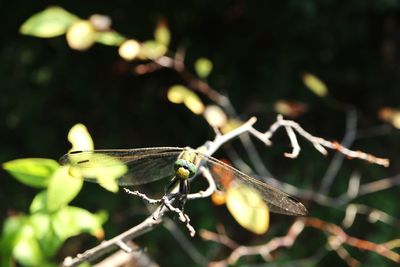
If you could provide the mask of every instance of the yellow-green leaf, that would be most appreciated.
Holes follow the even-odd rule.
[[[213,66],[212,62],[209,59],[205,58],[200,58],[198,59],[197,59],[194,66],[195,66],[195,70],[197,74],[200,78],[206,78],[211,73]]]
[[[70,175],[76,178],[89,178],[93,180],[98,182],[102,187],[110,191],[114,192],[118,191],[118,179],[125,174],[128,170],[127,166],[123,162],[119,160],[100,153],[93,153],[91,156],[91,160],[89,161],[83,166],[80,164],[83,167],[75,166],[70,166],[68,171]],[[102,164],[106,161],[107,165]],[[96,160],[97,157],[101,160]]]
[[[68,29],[66,35],[67,42],[69,46],[73,49],[82,51],[86,50],[92,46],[95,42],[96,41],[97,33],[93,25],[88,21],[84,20],[80,20],[72,24]]]
[[[118,33],[114,31],[106,31],[104,32],[98,32],[96,38],[96,42],[106,45],[111,46],[120,46],[126,39],[125,37]]]
[[[80,191],[82,187],[83,183],[83,179],[79,179],[70,176],[68,172],[70,167],[66,166],[62,166],[54,173],[50,182],[48,186],[47,195],[47,210],[51,212],[59,209],[68,204],[72,200],[73,200]]]
[[[204,114],[203,114],[206,120],[211,126],[219,128],[225,126],[228,121],[227,116],[223,110],[218,106],[214,105],[210,105],[205,108]]]
[[[36,187],[45,187],[47,186],[54,171],[58,169],[59,165],[57,162],[51,159],[39,158],[27,158],[25,159],[19,159],[10,161],[3,164],[3,168],[16,178],[17,180],[26,185]]]
[[[154,37],[157,42],[166,46],[166,47],[169,45],[170,41],[170,32],[165,21],[163,21],[163,20],[159,22],[156,28],[154,33]]]
[[[51,223],[54,230],[59,237],[63,240],[75,235],[85,232],[95,236],[100,239],[104,234],[103,230],[101,226],[108,216],[103,212],[96,214],[91,213],[87,210],[76,207],[66,206],[53,215]]]
[[[44,190],[37,194],[36,194],[31,203],[29,210],[31,214],[40,212],[45,213],[47,212],[47,190]]]
[[[143,43],[142,44],[140,52],[138,56],[141,58],[154,60],[164,55],[167,51],[168,50],[166,46],[163,44],[153,40],[150,40]]]
[[[78,123],[73,126],[70,130],[68,134],[68,139],[71,144],[72,144],[72,149],[69,151],[82,150],[90,150],[94,149],[94,146],[93,141],[86,127],[82,124]]]
[[[321,97],[325,97],[328,93],[328,89],[324,82],[314,75],[309,73],[304,73],[302,76],[303,83],[307,86],[308,90],[309,89],[315,94]]]
[[[232,185],[227,189],[226,194],[226,204],[228,209],[237,222],[243,227],[248,230],[254,233],[259,234],[264,234],[268,230],[269,224],[269,210],[267,206],[260,195],[254,190],[249,187],[242,185]]]
[[[141,46],[139,42],[133,39],[130,39],[122,43],[118,50],[119,55],[124,59],[128,61],[130,61],[134,59],[138,56],[140,52]]]
[[[205,109],[204,105],[199,97],[193,92],[186,87],[181,85],[175,85],[169,88],[167,95],[168,99],[173,103],[179,104],[184,103],[185,106],[194,113],[198,115],[202,113]]]
[[[47,8],[43,11],[36,14],[32,16],[26,21],[23,24],[20,28],[20,33],[27,35],[31,35],[37,37],[45,38],[49,38],[61,35],[65,33],[70,25],[79,19],[78,17],[68,12],[60,7],[55,6]]]
[[[43,256],[37,239],[35,237],[34,230],[32,226],[27,222],[21,227],[20,231],[13,248],[13,255],[16,260],[21,264],[25,266],[40,266],[43,260]]]

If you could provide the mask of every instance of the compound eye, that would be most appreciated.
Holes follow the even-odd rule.
[[[186,164],[188,165],[186,166],[189,171],[190,172],[189,177],[193,177],[197,172],[197,167],[192,163],[188,163],[190,164]]]
[[[174,168],[176,172],[178,169],[182,167],[186,167],[187,164],[185,160],[181,159],[179,159],[175,161]]]

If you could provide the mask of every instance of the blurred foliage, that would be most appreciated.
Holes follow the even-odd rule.
[[[0,112],[1,142],[0,161],[10,174],[2,171],[0,175],[0,213],[3,231],[1,239],[2,267],[14,255],[21,264],[28,263],[41,266],[72,254],[68,245],[57,252],[67,238],[88,229],[93,234],[104,218],[88,211],[108,210],[111,218],[105,227],[106,239],[134,225],[143,218],[138,201],[104,191],[95,186],[85,185],[77,197],[78,189],[47,207],[46,199],[49,194],[58,196],[60,186],[75,187],[57,177],[62,170],[55,161],[70,148],[65,138],[70,127],[81,121],[89,128],[99,148],[166,146],[198,146],[214,136],[204,118],[195,115],[206,111],[188,112],[184,105],[174,105],[168,101],[168,89],[177,84],[187,86],[181,76],[171,69],[138,75],[133,74],[134,60],[153,59],[183,48],[186,52],[185,63],[188,69],[228,96],[243,120],[254,114],[260,119],[256,127],[265,128],[275,119],[276,111],[292,115],[308,131],[318,136],[340,140],[345,130],[346,109],[349,105],[357,110],[359,135],[352,147],[391,159],[391,166],[388,170],[359,161],[345,161],[331,190],[333,196],[346,191],[350,172],[356,169],[362,174],[363,183],[399,173],[399,133],[382,122],[386,122],[398,128],[400,47],[400,2],[395,0],[317,1],[179,1],[173,2],[147,1],[96,1],[56,1],[29,2],[19,0],[0,2],[3,32],[0,48]],[[281,157],[288,148],[287,139],[277,137],[270,149],[257,145],[266,165],[275,176],[302,188],[317,188],[331,158],[325,159],[310,146],[304,145],[298,159],[291,160]],[[223,207],[212,207],[209,201],[188,204],[187,210],[195,227],[214,228],[217,222],[223,223],[229,235],[242,244],[260,243],[285,232],[292,218],[271,214],[269,232],[260,237],[240,229]],[[182,266],[194,263],[185,253],[176,253],[180,248],[171,236],[161,229],[137,240],[162,265]],[[382,224],[371,224],[360,215],[360,223],[346,231],[351,234],[382,242],[398,236],[398,229]],[[400,209],[397,204],[399,188],[392,189],[361,198],[356,201],[383,210],[395,217],[400,217]],[[324,235],[311,230],[301,235],[294,248],[280,251],[282,261],[309,256],[306,243],[318,248],[324,245]],[[314,205],[310,207],[311,215],[336,223],[343,219],[343,211]],[[360,256],[367,266],[391,266],[390,262],[371,253]],[[194,243],[203,254],[220,256],[225,251],[215,251],[213,245],[195,238]],[[116,47],[131,40],[139,44],[139,52],[128,46],[129,57],[123,57]],[[329,253],[321,263],[325,266],[336,266],[344,263],[333,253]],[[93,24],[94,14],[103,14],[111,19],[113,31],[107,30],[107,19],[100,17],[101,25]],[[91,245],[70,239],[74,252],[81,252]],[[201,95],[193,103],[213,104]],[[88,218],[87,225],[80,225],[75,216]],[[43,17],[53,20],[50,26],[42,23]],[[58,228],[48,226],[60,220]],[[81,40],[82,31],[90,38]],[[68,232],[63,225],[73,225]],[[326,94],[329,87],[329,97],[317,97]],[[74,208],[68,204],[73,199]],[[39,192],[37,186],[46,190]]]
[[[29,214],[17,213],[10,216],[5,220],[1,234],[0,243],[2,248],[0,252],[1,266],[13,266],[13,260],[24,266],[57,266],[54,259],[61,246],[68,238],[86,232],[100,239],[105,236],[101,226],[107,217],[105,212],[94,214],[84,209],[68,205],[77,195],[82,188],[83,180],[72,178],[68,172],[68,166],[60,166],[56,161],[49,159],[33,159],[27,158],[10,161],[3,164],[3,168],[20,182],[28,186],[43,188],[33,199],[29,208]],[[76,149],[82,148],[93,149],[93,143],[84,125],[77,124],[70,130],[70,141]]]

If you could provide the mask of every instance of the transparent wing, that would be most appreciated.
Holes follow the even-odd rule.
[[[106,173],[114,168],[121,166],[126,167],[124,172],[116,180],[119,185],[124,186],[144,184],[164,178],[171,177],[175,174],[174,168],[174,164],[180,154],[184,148],[172,147],[156,147],[154,148],[126,149],[112,150],[74,151],[64,155],[60,159],[60,163],[64,165],[71,165],[70,169],[74,169],[81,173],[80,177],[87,181],[99,183],[97,175],[102,173]],[[108,178],[104,176],[102,182]],[[115,182],[115,177],[110,176],[114,180]]]
[[[245,185],[256,191],[263,199],[267,204],[271,212],[279,213],[289,215],[307,215],[307,210],[301,202],[280,190],[270,185],[249,176],[229,165],[221,161],[207,155],[203,155],[205,164],[210,170],[214,178],[217,182],[222,183],[225,177],[230,177],[237,183]]]

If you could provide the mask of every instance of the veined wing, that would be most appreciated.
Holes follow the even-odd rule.
[[[234,181],[240,184],[246,185],[256,191],[263,199],[267,204],[271,212],[279,213],[289,215],[293,215],[298,216],[307,214],[307,210],[302,203],[289,195],[278,189],[268,184],[251,177],[229,165],[210,156],[204,155],[203,156],[205,159],[205,163],[212,173],[213,177],[218,181],[222,181],[225,176],[231,176]],[[213,171],[213,167],[218,167],[218,171]]]
[[[60,163],[64,165],[69,164],[73,169],[80,170],[84,180],[92,182],[98,182],[98,177],[94,177],[91,173],[96,174],[118,166],[119,165],[126,166],[126,171],[119,177],[116,180],[119,185],[124,186],[144,184],[164,178],[171,177],[175,174],[174,164],[180,154],[185,148],[173,147],[156,147],[152,148],[127,149],[109,150],[100,150],[78,151],[73,151],[64,155],[60,159]],[[115,177],[110,177],[111,181],[115,181]]]

